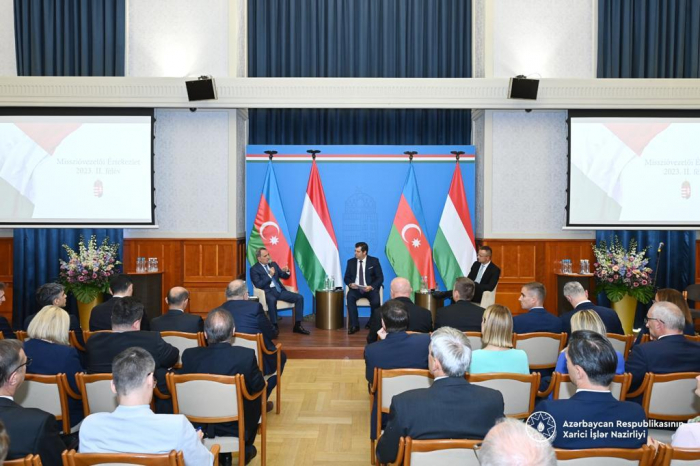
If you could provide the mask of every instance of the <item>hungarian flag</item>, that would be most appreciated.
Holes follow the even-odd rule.
[[[414,290],[419,290],[422,276],[426,278],[426,284],[429,289],[436,288],[431,249],[417,185],[413,168],[411,164],[386,246],[386,255],[397,276],[405,278],[409,280]]]
[[[471,266],[477,258],[473,228],[459,164],[457,163],[439,224],[439,228],[433,245],[435,256],[435,261],[447,289],[451,289],[457,277],[467,276]]]
[[[291,249],[288,240],[289,234],[276,179],[271,160],[268,167],[254,224],[247,244],[247,258],[250,264],[254,265],[257,261],[256,256],[256,250],[262,247],[267,249],[273,261],[277,263],[281,268],[290,267],[290,277],[281,281],[287,286],[297,289],[296,273]]]
[[[297,231],[294,247],[294,256],[311,290],[315,291],[324,288],[326,276],[332,276],[338,286],[342,286],[342,279],[338,246],[316,162],[313,160],[302,211],[299,227]]]

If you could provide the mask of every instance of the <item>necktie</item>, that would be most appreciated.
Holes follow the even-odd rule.
[[[482,264],[475,280],[476,283],[480,283],[486,268],[486,264]]]
[[[359,286],[365,286],[364,272],[362,263],[364,262],[361,259],[359,262]]]
[[[271,276],[270,273],[270,269],[269,265],[265,264],[264,267],[267,273],[270,277],[273,284],[275,288],[278,292],[281,292],[281,289],[279,284],[277,281],[275,276]]]

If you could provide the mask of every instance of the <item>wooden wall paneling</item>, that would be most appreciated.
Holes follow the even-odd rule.
[[[135,273],[136,265],[136,260],[138,257],[153,258],[158,258],[159,269],[164,272],[163,279],[163,287],[166,293],[171,288],[175,286],[181,286],[183,283],[183,265],[182,240],[160,239],[129,239],[124,242],[123,268],[126,273]],[[162,302],[162,312],[167,312],[167,306],[164,300]]]
[[[186,286],[190,293],[189,311],[190,313],[199,315],[205,318],[208,312],[218,307],[225,302],[225,285],[221,286],[202,286],[195,284]]]
[[[237,254],[236,258],[237,262],[236,269],[237,277],[245,277],[246,271],[246,243],[245,238],[238,238],[237,241]]]
[[[211,240],[183,241],[184,269],[184,282],[227,283],[237,276],[237,240]]]
[[[0,306],[0,314],[7,319],[12,324],[13,297],[13,238],[0,238],[0,282],[5,283],[5,303]]]
[[[537,270],[539,241],[510,240],[486,240],[482,243],[489,246],[493,249],[492,261],[501,268],[501,274],[497,291],[497,302],[508,307],[515,316],[522,312],[519,301],[520,292],[522,284],[537,280]]]

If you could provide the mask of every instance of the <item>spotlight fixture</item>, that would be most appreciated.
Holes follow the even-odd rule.
[[[510,79],[508,94],[508,98],[513,99],[536,100],[538,91],[539,81],[538,79],[529,79],[523,75],[519,75]]]
[[[214,79],[210,76],[200,76],[197,80],[186,81],[187,92],[189,101],[212,100],[217,99]]]

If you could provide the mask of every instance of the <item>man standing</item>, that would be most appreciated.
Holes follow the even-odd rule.
[[[183,287],[174,287],[169,291],[165,300],[168,305],[169,309],[167,313],[154,319],[151,323],[152,330],[160,332],[165,331],[175,331],[191,333],[197,333],[203,330],[203,321],[201,317],[196,315],[188,314],[185,311],[189,302],[189,292]]]
[[[114,275],[110,280],[110,292],[113,296],[109,300],[96,306],[92,310],[89,323],[90,331],[111,330],[112,326],[112,322],[111,318],[113,309],[122,298],[133,296],[133,283],[126,274]],[[140,326],[140,330],[150,330],[149,320],[144,312]]]
[[[463,333],[453,328],[442,328],[432,333],[429,349],[429,369],[435,378],[431,388],[410,390],[395,396],[392,400],[388,423],[384,433],[379,440],[376,452],[378,463],[390,463],[396,459],[400,437],[410,437],[414,439],[483,439],[489,431],[504,414],[504,402],[502,394],[495,390],[470,384],[465,379],[471,360],[471,349],[469,341]]]
[[[570,334],[571,332],[570,322],[573,315],[577,312],[584,309],[592,309],[598,314],[605,325],[607,333],[612,333],[624,335],[624,331],[617,313],[611,309],[601,306],[594,305],[588,298],[588,293],[579,282],[572,281],[565,284],[563,288],[563,293],[566,299],[570,302],[574,309],[560,316],[563,330]]]
[[[447,307],[439,308],[436,312],[435,328],[446,327],[452,327],[464,332],[468,331],[481,332],[481,326],[483,317],[484,309],[470,301],[475,289],[475,284],[470,278],[460,277],[456,279],[453,289],[453,303]]]
[[[373,328],[374,321],[379,322],[379,316],[375,314],[380,305],[380,298],[379,294],[384,278],[379,260],[375,257],[368,256],[368,245],[364,242],[357,242],[355,246],[355,258],[348,260],[344,277],[344,282],[349,288],[347,295],[347,309],[349,320],[348,334],[353,334],[359,331],[359,320],[356,302],[362,298],[368,298],[371,310],[369,328]]]
[[[475,284],[475,290],[471,301],[477,303],[481,302],[484,291],[493,291],[497,286],[500,276],[500,270],[496,265],[491,262],[492,252],[490,246],[481,246],[478,251],[477,260],[472,266],[468,278],[472,280]]]
[[[257,263],[250,268],[250,277],[255,287],[264,291],[268,310],[269,318],[276,330],[278,329],[277,321],[282,319],[277,317],[277,302],[281,300],[295,304],[293,314],[295,323],[292,332],[307,335],[311,333],[303,327],[301,323],[304,307],[303,298],[300,294],[291,292],[287,290],[280,280],[290,277],[290,271],[288,267],[280,268],[276,263],[272,261],[268,251],[264,248],[259,248],[256,252]]]
[[[543,306],[546,293],[544,285],[538,282],[531,282],[522,286],[519,300],[522,308],[528,312],[513,317],[513,331],[518,334],[538,332],[562,333],[562,322],[558,317],[546,311]]]

